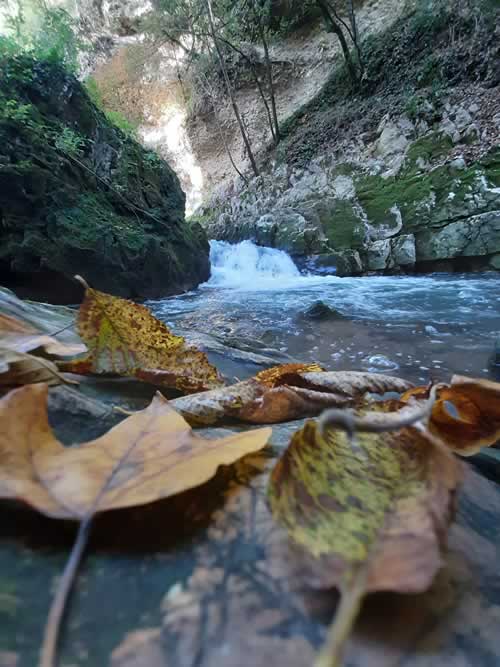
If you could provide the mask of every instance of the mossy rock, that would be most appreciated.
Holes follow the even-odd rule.
[[[498,209],[499,197],[492,191],[499,179],[499,150],[496,149],[477,162],[461,170],[455,169],[450,161],[423,172],[416,165],[409,166],[417,152],[423,150],[430,151],[430,145],[419,143],[403,170],[396,176],[385,178],[380,176],[364,175],[356,179],[356,191],[358,199],[367,216],[369,223],[374,226],[396,226],[396,217],[391,210],[396,206],[401,214],[404,233],[415,233],[430,228],[439,228],[467,215],[476,215]],[[436,158],[438,148],[434,147],[434,151],[426,153]]]
[[[76,272],[83,275],[92,286],[118,295],[136,298],[163,296],[192,288],[209,277],[208,242],[201,226],[186,224],[184,215],[185,198],[176,175],[167,164],[117,128],[97,109],[80,83],[57,65],[38,62],[25,56],[1,57],[0,73],[0,282],[22,291],[25,295],[56,302],[77,301],[81,292],[71,278]]]

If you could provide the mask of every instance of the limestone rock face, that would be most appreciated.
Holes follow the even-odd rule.
[[[447,225],[440,230],[425,233],[419,236],[417,249],[420,260],[448,259],[460,256],[483,256],[495,253],[500,247],[500,211],[492,211],[453,222]]]
[[[398,121],[383,121],[378,138],[367,150],[367,161],[339,163],[324,156],[313,161],[307,169],[294,170],[282,164],[273,172],[261,175],[235,196],[218,200],[205,221],[209,235],[220,240],[241,240],[249,238],[260,244],[280,248],[298,256],[335,254],[337,275],[358,275],[364,272],[405,272],[433,262],[451,261],[459,268],[497,268],[500,251],[499,223],[500,209],[500,152],[496,146],[467,160],[454,146],[452,139],[439,122],[433,130],[425,129],[420,137],[409,139],[417,129],[404,117]],[[453,118],[462,130],[470,127],[468,113],[449,107],[445,118]]]
[[[185,198],[175,174],[166,163],[115,128],[92,103],[80,83],[57,66],[17,56],[0,62],[0,276],[0,282],[27,296],[59,303],[79,301],[80,287],[71,279],[74,274],[81,274],[91,286],[121,296],[136,298],[163,296],[192,288],[209,277],[208,242],[201,226],[186,224],[184,214]]]

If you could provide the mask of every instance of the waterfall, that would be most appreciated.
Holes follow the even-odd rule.
[[[283,282],[288,283],[302,279],[300,273],[290,256],[283,251],[271,248],[257,246],[253,242],[246,240],[236,244],[219,241],[210,241],[211,278],[208,284],[209,286],[238,287],[253,289],[260,287],[275,287],[279,288],[283,287]]]

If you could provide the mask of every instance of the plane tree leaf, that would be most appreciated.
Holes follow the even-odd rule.
[[[0,313],[0,345],[4,347],[20,353],[26,353],[40,350],[48,356],[55,357],[65,357],[79,355],[87,351],[86,345],[75,343],[70,344],[59,341],[54,337],[42,333],[30,325],[14,317]]]
[[[183,418],[170,407],[167,400],[158,393],[148,408],[129,417],[99,438],[76,447],[64,447],[53,434],[48,423],[47,410],[48,384],[34,384],[12,391],[0,401],[0,497],[23,502],[50,517],[80,521],[77,539],[53,600],[45,631],[40,663],[41,667],[54,666],[60,625],[66,602],[88,539],[92,520],[96,513],[119,508],[141,505],[172,496],[202,484],[212,477],[219,466],[231,464],[243,456],[264,448],[271,434],[271,429],[266,428],[210,440],[195,435]]]
[[[208,390],[223,385],[222,380],[216,368],[210,364],[204,353],[187,344],[183,337],[174,335],[167,326],[155,318],[145,306],[92,289],[87,286],[84,299],[80,307],[77,323],[78,332],[89,348],[89,355],[83,359],[61,365],[62,370],[82,374],[97,374],[130,376],[159,385],[178,389],[186,393]]]
[[[158,392],[149,407],[126,419],[100,438],[77,447],[64,447],[56,438],[48,425],[47,410],[47,385],[37,384],[16,389],[0,400],[0,497],[23,501],[48,516],[80,520],[90,513],[142,504],[168,497],[203,483],[213,476],[219,465],[230,464],[244,455],[263,448],[272,432],[268,427],[214,440],[208,440],[195,435],[184,420]]]
[[[387,392],[405,392],[411,385],[407,382],[395,377],[363,372],[326,372],[316,364],[287,364],[262,371],[252,378],[231,386],[173,399],[172,404],[191,424],[212,424],[228,417],[251,423],[276,423],[316,415],[327,407],[341,407],[353,405],[369,393],[383,394]]]
[[[430,432],[456,453],[466,457],[475,454],[483,447],[494,445],[500,440],[500,384],[489,380],[469,378],[464,376],[454,375],[449,385],[444,385],[439,388],[428,426]],[[426,399],[430,390],[426,387],[418,387],[403,394],[402,400],[416,402]]]
[[[78,384],[77,382],[66,377],[61,373],[53,362],[47,359],[11,349],[0,344],[0,391],[10,389],[27,384],[31,384],[44,382],[51,386],[63,383],[70,384]]]
[[[286,527],[309,585],[320,588],[336,587],[340,591],[341,599],[325,648],[316,665],[323,667],[340,666],[343,646],[358,612],[364,595],[372,591],[422,592],[428,588],[441,565],[448,526],[453,515],[455,494],[461,479],[461,464],[445,447],[441,447],[421,429],[414,427],[383,433],[358,433],[353,441],[344,432],[329,430],[323,437],[316,423],[310,421],[294,435],[290,445],[272,472],[269,488],[269,500],[274,518]]]

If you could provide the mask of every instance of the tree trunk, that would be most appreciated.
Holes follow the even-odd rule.
[[[357,56],[358,63],[361,77],[363,76],[364,70],[363,56],[362,55],[359,39],[356,16],[354,8],[354,4],[353,0],[348,0],[349,19],[351,27],[352,33],[352,37]]]
[[[268,45],[264,29],[261,21],[259,17],[259,31],[264,50],[265,57],[265,61],[271,105],[273,117],[275,141],[276,146],[280,140],[279,122],[278,120],[274,86],[272,72],[272,66],[270,61]]]
[[[316,0],[317,3],[323,15],[325,21],[330,30],[336,35],[339,40],[348,71],[350,77],[353,83],[357,85],[359,81],[358,73],[355,65],[352,59],[349,47],[343,31],[338,22],[334,19],[326,1],[324,0]]]
[[[231,85],[227,71],[223,54],[216,35],[211,0],[205,0],[207,9],[211,36],[215,47],[219,62],[223,75],[227,90],[232,106],[234,114],[238,124],[254,174],[258,177],[259,171],[253,153],[249,139],[247,135]]]
[[[265,108],[272,136],[275,143],[277,143],[273,121],[270,108],[254,64],[248,56],[231,42],[225,39],[220,39],[243,58],[247,62],[250,67],[252,74],[254,80]]]

